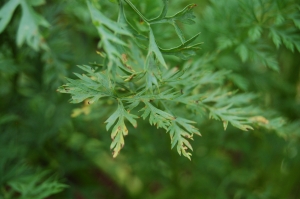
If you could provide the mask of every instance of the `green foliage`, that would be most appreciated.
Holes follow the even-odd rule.
[[[38,26],[42,26],[47,27],[49,26],[48,22],[40,15],[35,12],[32,7],[40,5],[46,3],[43,1],[25,1],[13,0],[8,2],[4,5],[0,11],[0,34],[4,30],[11,18],[14,11],[19,4],[22,9],[22,16],[20,22],[19,29],[18,27],[17,37],[16,41],[18,46],[21,46],[25,42],[34,49],[37,50],[40,48],[47,48],[47,45],[44,43],[42,35],[40,33]]]
[[[299,173],[300,97],[300,70],[299,66],[300,40],[300,4],[295,0],[230,0],[226,1],[208,0],[193,2],[188,0],[180,1],[157,0],[149,1],[130,0],[86,1],[7,0],[0,4],[0,198],[179,198],[299,198]],[[60,93],[68,94],[71,98],[68,103],[67,96]]]
[[[24,160],[20,160],[19,155],[25,152],[20,149],[23,147],[17,147],[10,143],[9,143],[6,148],[0,148],[1,161],[0,162],[0,184],[2,188],[1,197],[9,199],[11,198],[24,199],[34,198],[38,199],[42,199],[54,194],[60,192],[67,187],[67,186],[59,182],[57,176],[50,176],[50,170],[33,169],[26,164]],[[8,185],[9,189],[5,189]],[[3,143],[0,144],[3,146]]]
[[[132,45],[137,42],[130,34],[125,33],[126,28],[122,29],[125,25],[121,24],[112,23],[107,19],[89,3],[88,4],[91,15],[100,37],[108,60],[101,64],[103,66],[100,72],[97,72],[88,66],[79,67],[89,74],[87,75],[74,74],[81,79],[77,80],[68,79],[69,83],[59,88],[58,91],[64,93],[70,93],[72,97],[71,103],[78,103],[88,99],[89,105],[103,97],[112,97],[118,101],[118,109],[108,119],[107,129],[109,129],[118,117],[118,121],[113,129],[111,136],[113,140],[111,147],[113,150],[113,157],[117,156],[124,145],[124,136],[129,133],[124,122],[124,118],[128,119],[135,127],[137,116],[127,113],[122,101],[131,103],[131,110],[138,106],[141,101],[145,104],[145,108],[140,109],[145,112],[141,115],[144,119],[149,115],[149,121],[151,125],[157,125],[158,128],[163,128],[170,133],[172,149],[177,142],[177,151],[190,159],[191,153],[186,152],[187,147],[192,150],[191,144],[185,139],[185,136],[192,137],[194,132],[200,135],[194,126],[190,125],[193,121],[182,119],[178,119],[173,115],[170,107],[173,107],[179,103],[196,107],[195,114],[204,114],[208,112],[210,118],[220,120],[224,123],[224,130],[229,123],[236,127],[246,131],[253,128],[248,125],[254,121],[249,119],[251,115],[246,113],[250,110],[241,108],[232,108],[236,102],[232,97],[229,104],[222,95],[226,95],[222,89],[216,88],[202,91],[199,87],[202,79],[209,77],[202,77],[202,71],[196,70],[191,67],[186,67],[182,72],[178,71],[172,74],[166,75],[170,71],[160,66],[166,66],[165,60],[162,54],[165,52],[185,58],[195,54],[194,50],[195,46],[187,46],[199,36],[199,33],[187,42],[179,32],[175,31],[182,43],[179,47],[174,48],[167,50],[160,50],[156,42],[155,36],[151,28],[151,24],[158,23],[172,23],[177,30],[177,21],[188,24],[193,24],[194,15],[191,10],[196,6],[193,4],[189,5],[179,12],[170,17],[166,17],[168,6],[167,1],[163,1],[164,5],[163,9],[160,15],[153,20],[149,20],[141,14],[133,4],[129,1],[120,1],[119,4],[127,3],[149,26],[148,46],[148,50],[143,61],[144,65],[138,65],[132,60],[132,55],[125,50],[127,45],[138,51],[138,47]],[[116,34],[109,33],[106,36],[103,31],[106,26],[109,26]],[[129,37],[128,44],[124,43],[125,39],[120,40],[121,35]],[[185,85],[180,85],[179,80],[185,75]],[[119,18],[126,18],[124,9],[120,14]],[[173,86],[174,82],[181,86],[181,93],[177,86]],[[184,95],[182,90],[189,90],[190,94]],[[115,47],[107,43],[109,41],[114,41]],[[155,103],[160,106],[155,107],[152,103]],[[179,127],[183,126],[184,130]],[[122,5],[119,9],[123,9]],[[120,48],[120,52],[116,51]]]
[[[44,171],[45,172],[40,172],[31,176],[25,176],[21,178],[18,178],[18,180],[9,182],[8,184],[12,189],[8,194],[7,192],[5,198],[10,198],[9,196],[15,195],[14,194],[13,189],[16,193],[20,193],[20,197],[18,198],[27,199],[32,198],[41,199],[62,191],[66,186],[57,182],[56,179],[52,178],[47,178],[49,179],[43,180],[43,179],[47,173]]]
[[[98,33],[101,38],[101,42],[99,43],[99,47],[103,47],[106,52],[107,52],[108,58],[109,60],[114,61],[118,61],[114,58],[116,57],[121,57],[115,46],[116,44],[125,45],[126,45],[122,40],[112,34],[115,34],[126,35],[130,36],[129,32],[123,29],[115,22],[107,18],[100,12],[88,1],[88,5],[89,9],[93,22],[93,23],[97,29]]]
[[[137,127],[137,123],[135,119],[137,116],[131,114],[126,111],[121,101],[119,101],[118,107],[117,111],[112,114],[106,121],[107,125],[106,124],[106,129],[109,130],[110,128],[116,121],[118,118],[118,120],[114,127],[113,128],[111,135],[112,140],[113,140],[110,146],[111,149],[113,149],[113,157],[116,157],[121,149],[124,145],[125,144],[123,135],[124,136],[128,135],[128,131],[125,125],[124,121],[125,117],[134,127]]]

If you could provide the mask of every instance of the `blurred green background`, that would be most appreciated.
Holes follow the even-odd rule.
[[[226,1],[208,0],[193,0],[170,1],[169,15],[172,15],[190,3],[197,3],[194,13],[197,17],[197,23],[191,26],[184,26],[183,30],[188,38],[201,31],[199,41],[204,42],[202,49],[189,62],[199,64],[199,68],[210,67],[215,71],[226,69],[232,71],[226,83],[228,87],[247,93],[257,93],[260,97],[254,104],[266,109],[270,116],[278,115],[286,121],[281,127],[282,120],[273,121],[279,127],[270,129],[257,127],[254,131],[244,132],[230,126],[225,132],[221,123],[198,116],[195,120],[203,136],[195,138],[192,162],[178,155],[176,151],[170,149],[170,138],[164,131],[159,130],[140,119],[138,129],[130,128],[124,149],[117,158],[113,159],[109,148],[111,140],[110,133],[105,130],[104,122],[115,109],[109,100],[89,105],[83,103],[74,105],[67,102],[70,96],[60,94],[55,90],[66,81],[64,77],[74,77],[73,72],[79,71],[76,65],[87,64],[102,61],[100,56],[96,53],[99,36],[91,21],[90,15],[85,1],[59,0],[48,1],[38,0],[27,0],[12,9],[16,0],[0,1],[0,195],[0,199],[30,199],[47,198],[51,199],[146,198],[166,199],[171,198],[206,199],[212,198],[225,199],[296,199],[300,198],[300,144],[300,3],[296,0],[230,0]],[[180,44],[171,28],[157,25],[154,29],[159,44],[164,48]],[[159,14],[163,3],[158,0],[131,0],[144,15],[150,18]],[[104,15],[112,19],[117,19],[118,5],[107,0],[94,1]],[[126,6],[127,16],[131,22],[140,25],[140,19]],[[167,57],[168,64],[180,67],[187,62],[173,57]],[[22,24],[29,26],[19,30]],[[38,27],[39,32],[35,31],[34,27]],[[42,16],[47,22],[41,20]]]

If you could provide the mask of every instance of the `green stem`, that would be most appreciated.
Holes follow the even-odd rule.
[[[139,15],[147,24],[149,24],[148,20],[136,7],[132,4],[130,0],[123,0]]]

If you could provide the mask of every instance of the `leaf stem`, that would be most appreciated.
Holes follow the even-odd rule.
[[[135,4],[131,4],[133,3],[129,0],[124,0],[139,16],[148,24],[149,24],[149,22],[147,18],[133,5]]]

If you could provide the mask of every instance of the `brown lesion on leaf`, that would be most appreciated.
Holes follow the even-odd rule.
[[[127,56],[124,52],[121,56],[122,58],[122,62],[125,63],[128,61]]]
[[[192,6],[191,4],[189,8],[191,8],[189,9],[196,7],[198,5],[196,4],[192,4]]]
[[[265,124],[269,124],[269,119],[268,121],[265,117],[261,116],[253,116],[255,117],[251,117],[250,120],[257,123]]]

